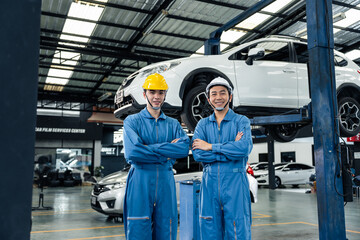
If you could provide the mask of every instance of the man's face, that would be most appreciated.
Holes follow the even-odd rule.
[[[224,108],[228,101],[232,102],[231,101],[232,99],[232,95],[229,95],[228,89],[226,87],[222,86],[215,86],[211,88],[209,92],[209,97],[208,101],[216,108]],[[227,107],[229,106],[228,104]]]
[[[145,94],[149,102],[150,102],[153,107],[161,107],[161,106],[164,101],[166,95],[166,91],[164,90],[146,90],[143,94],[145,99]]]

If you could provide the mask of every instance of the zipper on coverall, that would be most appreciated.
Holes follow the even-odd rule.
[[[220,188],[220,163],[218,163],[218,189],[219,197],[219,201],[221,208],[222,211],[223,209],[223,207],[221,203]],[[219,128],[218,126],[218,131],[219,135],[217,136],[219,136],[218,140],[219,144],[221,139],[220,133],[221,127],[221,122]]]
[[[156,206],[157,194],[158,182],[159,174],[159,170],[157,165],[156,172],[157,170],[156,174],[157,172],[156,181],[155,196],[154,207]],[[156,127],[156,143],[158,143],[158,126],[157,119],[155,119]]]

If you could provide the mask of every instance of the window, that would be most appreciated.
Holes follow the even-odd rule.
[[[257,48],[264,48],[265,50],[265,55],[263,58],[253,61],[265,61],[263,60],[270,61],[284,61],[289,62],[289,58],[290,59],[288,43],[286,42],[265,41],[263,42],[257,43],[250,46],[241,50],[229,57],[230,60],[246,60],[248,57],[248,53],[250,49]]]
[[[297,62],[300,63],[307,63],[309,58],[309,54],[308,52],[307,45],[303,44],[294,43],[295,50],[297,55]]]
[[[335,57],[335,63],[334,61],[335,66],[338,66],[343,67],[348,65],[348,62],[343,58],[337,55],[333,56]]]
[[[295,152],[281,152],[281,161],[282,163],[295,162]]]

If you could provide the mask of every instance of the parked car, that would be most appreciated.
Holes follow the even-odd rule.
[[[162,108],[167,114],[183,121],[189,129],[193,130],[199,120],[210,115],[213,110],[206,100],[205,89],[206,84],[214,78],[220,76],[228,80],[233,89],[233,108],[235,112],[243,114],[249,117],[280,114],[303,107],[310,102],[307,70],[308,52],[306,43],[294,38],[273,37],[255,40],[236,47],[220,55],[212,55],[196,57],[189,57],[152,64],[137,71],[125,79],[115,95],[115,116],[123,120],[127,115],[138,112],[145,107],[146,103],[142,93],[142,84],[148,75],[157,72],[164,76],[169,86],[166,101]],[[335,56],[336,88],[338,101],[339,121],[341,136],[355,136],[360,130],[360,69],[354,62],[338,51],[334,51]],[[296,136],[299,130],[305,124],[282,124],[265,126],[276,141],[285,142],[293,140]]]
[[[301,184],[307,184],[309,181],[309,177],[313,174],[315,174],[315,167],[304,164],[298,163],[287,163],[274,164],[275,174],[275,187],[277,188],[282,185],[290,185],[297,186]],[[259,185],[268,185],[269,183],[268,174],[268,170],[264,170],[262,171],[255,171],[254,175],[257,180]]]
[[[260,162],[256,163],[250,163],[250,165],[254,172],[261,170],[266,170],[268,167],[268,162]]]
[[[95,210],[99,212],[109,216],[120,217],[122,218],[123,214],[123,208],[125,192],[126,181],[128,173],[130,166],[122,170],[111,174],[105,177],[100,181],[96,184],[95,184],[91,194],[91,207]],[[188,173],[176,174],[174,176],[176,184],[177,202],[179,208],[179,182],[186,180],[197,180],[201,181],[203,172],[201,171],[197,171]],[[257,195],[258,185],[256,179],[247,172],[247,176],[249,181],[250,193],[251,201],[257,203]],[[250,167],[247,167],[249,173],[252,171]]]

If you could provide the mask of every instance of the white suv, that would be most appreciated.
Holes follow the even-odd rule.
[[[299,40],[290,38],[273,37],[255,40],[236,47],[220,55],[213,55],[197,57],[191,57],[161,62],[147,66],[134,73],[124,80],[115,97],[115,116],[123,120],[128,115],[140,111],[146,104],[142,94],[142,85],[146,77],[150,74],[157,72],[164,76],[169,86],[165,104],[162,109],[169,115],[182,120],[190,130],[193,130],[200,119],[209,116],[212,110],[208,104],[204,93],[206,84],[215,77],[220,76],[228,80],[234,89],[233,104],[234,111],[250,117],[280,114],[302,107],[310,102],[307,68],[308,52],[306,43]],[[335,57],[336,82],[341,136],[355,136],[360,130],[360,69],[354,62],[338,51],[334,51]],[[287,125],[266,126],[276,141],[291,141],[296,137],[298,130],[304,125],[298,124],[291,124]]]

